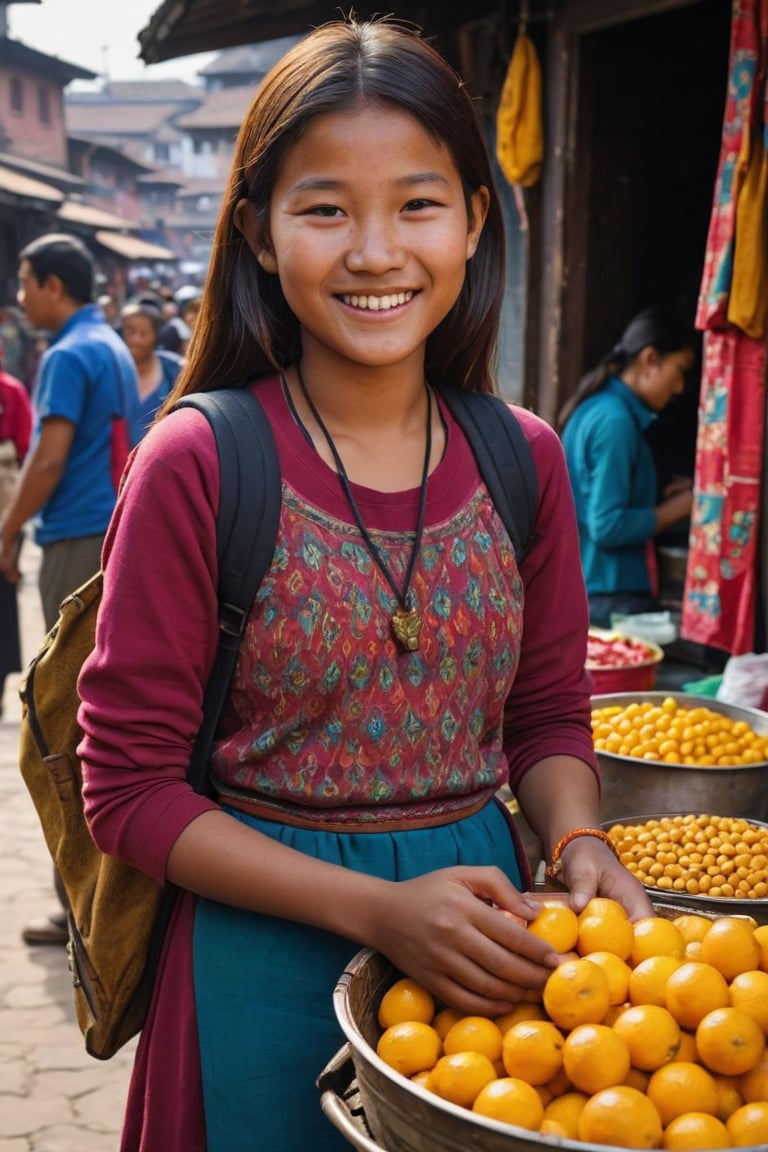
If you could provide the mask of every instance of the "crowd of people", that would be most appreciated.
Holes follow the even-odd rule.
[[[518,557],[444,391],[491,392],[504,282],[503,216],[474,102],[456,73],[425,39],[387,19],[327,23],[294,46],[262,82],[239,133],[204,292],[178,317],[144,294],[118,309],[94,300],[93,258],[72,235],[44,235],[19,253],[19,302],[32,324],[51,332],[33,394],[34,431],[19,402],[20,434],[0,423],[21,468],[0,518],[0,576],[10,605],[23,526],[31,520],[42,551],[40,590],[46,626],[54,624],[60,600],[101,565],[105,583],[95,646],[79,680],[85,812],[98,847],[180,890],[131,1081],[121,1152],[238,1152],[258,1145],[264,1152],[347,1147],[321,1114],[313,1081],[340,1043],[331,1001],[335,981],[359,945],[375,947],[446,1003],[466,1013],[500,1014],[543,983],[561,958],[524,927],[536,912],[525,853],[497,792],[508,783],[579,912],[597,894],[620,900],[634,919],[652,912],[643,889],[620,863],[600,828],[599,773],[592,742],[586,644],[590,615],[607,610],[606,594],[652,596],[643,565],[647,539],[690,510],[690,491],[657,496],[642,429],[679,389],[693,358],[691,335],[650,313],[635,319],[565,412],[563,438],[530,411],[516,411],[535,465],[538,499],[531,545]],[[261,403],[275,439],[283,482],[274,559],[248,617],[211,767],[213,794],[193,793],[185,777],[218,638],[216,535],[220,475],[211,430],[200,413],[172,406],[183,395],[216,387],[249,388]],[[62,943],[66,935],[63,908],[24,929],[28,944]]]

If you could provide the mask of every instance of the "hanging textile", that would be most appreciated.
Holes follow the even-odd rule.
[[[694,499],[681,632],[684,637],[738,654],[753,650],[758,589],[758,542],[765,415],[766,321],[768,314],[768,282],[765,225],[768,154],[765,63],[768,50],[768,0],[733,0],[727,96],[719,164],[696,322],[704,334]]]

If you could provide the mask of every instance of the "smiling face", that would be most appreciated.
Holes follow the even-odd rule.
[[[469,214],[461,179],[447,147],[431,137],[415,118],[394,105],[367,105],[350,113],[329,113],[314,117],[280,166],[270,202],[268,234],[263,233],[250,204],[243,203],[239,222],[263,269],[278,276],[285,299],[301,324],[303,357],[335,361],[336,367],[389,367],[409,363],[421,374],[427,338],[451,309],[461,291],[467,261],[474,254],[487,210],[488,194],[484,188],[473,194]]]

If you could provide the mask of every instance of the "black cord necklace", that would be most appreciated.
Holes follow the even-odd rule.
[[[420,498],[417,525],[407,567],[403,590],[398,589],[390,570],[373,540],[364,522],[353,494],[347,473],[332,437],[321,417],[305,385],[299,363],[296,367],[299,384],[305,400],[327,443],[335,464],[339,479],[359,530],[370,553],[388,584],[397,602],[397,606],[391,617],[392,632],[398,642],[408,651],[418,651],[422,621],[411,585],[416,562],[420,550],[423,533],[432,442],[432,405],[431,392],[425,380],[427,402],[426,447],[420,489]]]

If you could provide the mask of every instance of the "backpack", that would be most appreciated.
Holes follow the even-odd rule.
[[[83,814],[81,764],[76,750],[83,734],[77,720],[79,671],[94,645],[97,612],[103,590],[100,571],[62,602],[59,618],[30,664],[21,685],[20,768],[69,903],[68,960],[73,979],[76,1016],[89,1055],[106,1060],[143,1027],[159,957],[176,894],[173,885],[159,886],[147,875],[102,852],[93,843]],[[277,453],[267,417],[251,390],[235,388],[189,395],[178,401],[175,408],[192,407],[204,413],[214,431],[221,473],[217,541],[219,569],[219,641],[215,663],[204,695],[203,720],[193,750],[187,779],[198,792],[206,791],[208,759],[252,600],[272,558],[281,508],[281,481]],[[490,396],[445,391],[441,392],[465,431],[489,488],[520,557],[528,543],[536,513],[537,491],[533,461],[523,432],[505,404]],[[254,505],[253,492],[264,494],[260,506]]]

